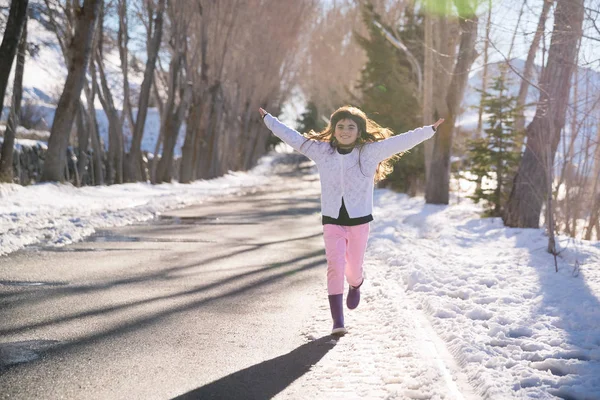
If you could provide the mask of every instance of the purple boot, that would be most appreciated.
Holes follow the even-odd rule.
[[[330,307],[333,323],[332,335],[343,335],[348,332],[344,326],[343,305],[343,294],[339,294],[337,295],[328,295],[329,299]]]
[[[357,286],[356,287],[352,286],[349,287],[346,304],[349,309],[355,309],[359,305],[360,299],[360,287],[364,282],[364,278],[363,281]]]

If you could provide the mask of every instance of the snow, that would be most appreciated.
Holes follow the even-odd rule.
[[[50,132],[48,131],[41,130],[27,129],[21,126],[17,126],[17,135],[25,137],[32,136],[34,136],[47,139],[50,137]],[[4,136],[6,129],[6,125],[0,125],[0,131]]]
[[[14,148],[18,150],[19,150],[23,147],[28,147],[30,148],[39,146],[40,147],[44,149],[47,149],[47,143],[43,141],[27,139],[21,139],[15,138],[14,143]],[[4,138],[0,136],[0,144],[4,143]]]
[[[102,227],[119,226],[152,219],[165,210],[200,203],[212,196],[236,192],[263,183],[267,178],[268,164],[273,156],[267,156],[249,173],[231,172],[220,178],[186,184],[172,183],[157,185],[146,183],[135,183],[107,186],[92,186],[77,188],[69,184],[43,183],[25,187],[14,184],[0,184],[0,255],[5,255],[32,244],[44,246],[63,246],[83,239]]]
[[[450,206],[426,205],[423,198],[414,198],[384,190],[376,190],[374,217],[365,264],[366,281],[362,288],[363,300],[357,311],[346,311],[346,320],[351,338],[339,340],[340,351],[326,357],[307,375],[294,385],[297,392],[313,390],[316,398],[321,398],[325,390],[319,382],[324,381],[337,385],[335,393],[326,398],[483,398],[498,399],[521,398],[551,398],[600,399],[600,243],[580,241],[560,237],[559,273],[554,272],[554,259],[546,251],[547,238],[541,229],[505,228],[499,218],[480,218],[481,208],[467,200],[454,198]],[[328,309],[325,304],[307,330],[312,337],[324,335],[329,327]],[[448,361],[442,354],[453,354],[453,360]],[[361,365],[348,372],[346,365]],[[440,378],[450,374],[454,380]],[[584,267],[574,270],[576,262]]]
[[[600,242],[580,241],[558,236],[558,272],[554,271],[554,258],[546,252],[547,239],[542,229],[505,228],[499,218],[480,218],[481,207],[453,192],[449,206],[427,205],[423,199],[378,189],[375,193],[374,217],[365,262],[366,281],[362,288],[362,304],[355,310],[346,310],[346,325],[349,331],[312,369],[278,394],[275,398],[380,399],[548,399],[553,398],[600,399]],[[283,183],[271,171],[273,161],[286,155],[271,153],[248,173],[232,172],[221,178],[184,185],[173,183],[153,186],[144,183],[80,188],[59,184],[39,184],[26,187],[0,184],[0,252],[7,254],[28,245],[61,246],[81,240],[96,229],[152,219],[165,210],[201,202],[213,195],[238,192],[267,182]],[[308,342],[328,335],[332,326],[324,285],[313,294],[324,298],[322,304],[306,322],[302,333]],[[473,185],[455,181],[452,186],[468,192]],[[315,175],[313,180],[294,181],[294,185],[319,185]]]

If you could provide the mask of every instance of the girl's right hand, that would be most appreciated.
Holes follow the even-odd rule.
[[[263,108],[259,108],[259,113],[261,114],[261,118],[265,118],[264,117],[267,113]]]

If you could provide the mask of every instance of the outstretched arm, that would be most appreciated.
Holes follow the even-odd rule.
[[[305,155],[314,161],[317,156],[318,158],[318,148],[321,144],[321,142],[307,139],[301,134],[295,130],[285,125],[262,108],[258,108],[260,113],[266,126],[278,137],[297,151]]]
[[[398,153],[406,151],[412,148],[422,142],[434,136],[437,128],[440,124],[444,122],[444,118],[440,118],[435,124],[422,127],[376,142],[369,144],[369,149],[378,163]]]

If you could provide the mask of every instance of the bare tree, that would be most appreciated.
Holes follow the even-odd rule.
[[[27,20],[25,20],[22,33],[20,39],[18,49],[13,88],[12,104],[9,115],[7,127],[4,137],[0,154],[0,182],[12,182],[13,176],[13,153],[15,137],[20,121],[21,106],[25,57],[27,49]]]
[[[519,132],[524,130],[525,126],[524,108],[526,99],[533,70],[535,56],[539,48],[540,41],[544,32],[548,13],[554,0],[544,0],[541,14],[539,19],[537,28],[534,34],[533,40],[530,46],[527,57],[523,73],[516,105],[517,108],[518,116],[515,122],[515,130]]]
[[[104,155],[104,149],[101,142],[95,107],[95,102],[98,92],[98,86],[96,80],[96,67],[95,58],[93,55],[94,49],[98,48],[98,43],[104,34],[102,27],[103,23],[102,15],[104,12],[104,4],[101,3],[99,13],[100,17],[96,19],[96,24],[93,35],[91,49],[91,55],[89,58],[89,73],[92,79],[89,83],[86,77],[84,82],[83,89],[87,102],[87,108],[82,103],[79,109],[79,113],[82,119],[82,125],[78,126],[79,149],[79,176],[82,180],[85,176],[84,172],[87,161],[87,157],[90,141],[92,149],[92,159],[93,167],[92,169],[94,185],[101,185],[105,184],[103,163]]]
[[[213,2],[209,1],[198,1],[192,5],[198,10],[192,23],[192,30],[190,34],[191,48],[187,53],[187,64],[200,66],[188,71],[188,78],[193,84],[192,98],[189,104],[185,138],[182,150],[182,158],[180,168],[180,183],[189,183],[195,179],[195,163],[197,156],[198,138],[200,127],[209,104],[206,98],[209,83],[208,70],[208,25],[211,17]]]
[[[598,149],[596,120],[600,98],[597,94],[597,88],[592,88],[591,70],[577,68],[574,74],[573,95],[567,111],[567,116],[570,121],[569,127],[563,136],[560,163],[560,172],[556,180],[553,199],[555,203],[556,229],[574,237],[583,237],[592,230],[584,231],[582,223],[593,215],[595,204],[595,192],[597,188],[596,178],[598,163],[595,159]],[[595,224],[587,223],[588,228]]]
[[[367,34],[367,30],[361,16],[359,2],[351,0],[337,0],[327,8],[321,2],[321,8],[315,11],[315,15],[307,21],[304,42],[310,44],[299,49],[298,59],[305,61],[299,71],[298,83],[307,100],[314,102],[320,113],[327,117],[338,107],[347,102],[358,101],[361,93],[355,88],[355,84],[366,61],[366,53],[356,42],[354,32],[358,32],[363,35]],[[395,22],[394,18],[401,2],[389,5],[388,12],[382,13],[385,17],[387,22]],[[332,60],[345,60],[335,63],[335,68],[331,68]]]
[[[220,3],[211,0],[192,3],[195,12],[188,38],[187,65],[196,66],[188,71],[187,79],[193,84],[192,98],[189,104],[185,140],[182,150],[180,181],[187,182],[199,178],[212,178],[235,168],[249,168],[256,159],[266,151],[266,138],[262,122],[256,110],[260,106],[266,107],[275,113],[290,94],[292,88],[299,82],[301,57],[298,52],[304,33],[301,29],[316,9],[316,1],[292,2],[282,2],[278,0],[255,0]],[[278,40],[264,41],[264,37],[272,37]]]
[[[142,166],[142,155],[141,146],[149,103],[151,86],[153,82],[157,56],[161,42],[163,21],[166,0],[158,0],[158,4],[155,11],[151,1],[147,1],[148,17],[148,31],[149,41],[147,47],[147,61],[143,81],[141,87],[131,146],[125,162],[125,176],[128,181],[138,181],[145,179]]]
[[[123,77],[123,108],[121,116],[121,127],[125,121],[128,121],[129,130],[133,133],[135,129],[134,124],[134,120],[131,102],[131,91],[129,81],[129,52],[128,48],[129,38],[128,15],[127,0],[118,0],[118,14],[119,18],[118,39],[118,45],[121,64],[121,69]]]
[[[486,32],[484,41],[483,58],[483,66],[482,77],[481,90],[486,92],[488,85],[488,70],[489,48],[492,14],[492,1],[488,0],[488,11],[486,23]],[[478,122],[476,132],[476,137],[480,137],[482,135],[483,127],[483,103],[481,100],[478,109]],[[478,180],[478,186],[480,183]],[[483,99],[483,96],[480,98]]]
[[[94,104],[97,93],[97,84],[92,84],[90,89],[86,81],[84,85],[84,90],[87,101],[87,109],[82,105],[78,111],[83,115],[86,122],[85,130],[87,131],[85,138],[91,139],[93,154],[93,161],[94,167],[93,171],[94,175],[94,185],[103,185],[104,183],[103,158],[104,150],[100,140],[99,131]],[[93,60],[91,60],[90,67],[91,74],[95,77],[95,66]],[[86,139],[83,146],[80,143],[80,150],[87,149],[88,144]]]
[[[204,101],[208,100],[208,112],[202,115],[201,128],[196,143],[197,154],[202,156],[197,158],[195,165],[196,177],[206,179],[216,177],[211,170],[211,165],[216,154],[215,149],[217,143],[218,127],[223,114],[223,109],[225,100],[223,92],[223,81],[226,64],[226,58],[231,48],[233,33],[237,22],[243,8],[239,1],[233,1],[223,6],[219,4],[213,8],[215,18],[213,46],[208,48],[209,62],[213,72],[207,96]]]
[[[429,11],[432,7],[432,0],[425,0],[426,10],[424,23],[425,25],[424,36],[424,53],[423,90],[422,99],[423,117],[422,121],[423,125],[429,124],[434,118],[433,93],[434,65],[434,19],[433,13]],[[433,141],[426,141],[424,150],[425,176],[428,177],[430,169],[433,150]]]
[[[282,23],[269,26],[269,34],[281,39],[276,46],[271,45],[266,48],[264,54],[268,57],[261,57],[260,53],[253,53],[248,50],[254,46],[261,46],[256,40],[261,29],[260,23],[249,26],[249,37],[253,37],[255,41],[243,46],[245,50],[240,56],[252,59],[253,69],[256,78],[251,81],[244,80],[244,69],[240,68],[235,71],[236,80],[242,84],[239,90],[242,99],[247,99],[237,103],[236,107],[243,106],[247,112],[244,122],[236,132],[241,132],[240,141],[246,145],[242,147],[244,153],[239,156],[245,168],[251,167],[264,152],[268,135],[264,135],[264,128],[262,122],[255,111],[258,105],[265,106],[275,113],[281,108],[285,99],[289,98],[294,87],[302,80],[303,72],[307,65],[307,60],[300,56],[302,44],[307,42],[308,32],[304,32],[302,28],[312,20],[317,10],[315,1],[305,1],[286,6],[278,2],[277,7],[273,7],[271,18]],[[235,97],[237,91],[229,86],[229,97]],[[228,140],[234,140],[236,136],[231,136]],[[227,160],[225,153],[221,159]]]
[[[123,111],[121,117],[115,103],[113,94],[109,84],[105,66],[104,65],[104,44],[105,36],[103,32],[105,9],[104,6],[101,11],[99,25],[98,27],[100,31],[94,52],[94,63],[97,67],[100,84],[98,86],[98,80],[95,73],[92,76],[92,83],[96,86],[95,90],[97,94],[108,121],[108,149],[106,171],[106,180],[108,184],[123,183],[123,160],[124,156],[123,131],[123,126],[124,120],[130,111],[128,107],[129,99],[124,94],[123,105]],[[123,44],[123,27],[121,22],[120,22],[117,43],[121,57],[126,50],[121,47]],[[128,86],[127,75],[124,70],[123,75],[124,85]],[[119,16],[123,9],[124,5],[120,2],[117,6],[119,10]],[[126,20],[126,18],[120,16],[120,20]],[[125,54],[125,63],[127,63],[126,56]]]
[[[600,123],[597,123],[596,132],[597,134],[596,143],[594,168],[592,189],[590,195],[590,213],[584,237],[585,240],[592,240],[592,232],[595,227],[596,231],[596,238],[600,240]]]
[[[426,40],[427,49],[425,55],[431,54],[431,71],[425,70],[425,80],[431,79],[431,85],[435,90],[435,96],[431,93],[431,111],[427,111],[425,100],[428,92],[424,92],[424,116],[423,123],[428,124],[438,116],[445,116],[448,112],[448,107],[446,101],[450,79],[452,75],[451,72],[456,61],[457,38],[460,37],[459,31],[458,20],[451,16],[451,3],[447,1],[430,1],[426,17],[432,22],[431,43]],[[430,176],[435,140],[429,140],[424,143],[425,153],[426,180]],[[427,113],[431,113],[428,119]],[[426,77],[430,74],[431,78]]]
[[[67,47],[69,60],[68,64],[69,70],[64,89],[58,104],[48,144],[48,151],[42,175],[42,181],[62,181],[64,177],[64,171],[66,160],[66,151],[71,128],[85,78],[85,74],[91,46],[92,35],[98,13],[101,0],[84,0],[83,6],[75,5],[75,36],[78,40],[71,40]]]
[[[184,115],[190,101],[192,92],[191,85],[187,83],[185,66],[186,58],[187,44],[186,40],[190,19],[183,1],[171,1],[167,9],[170,34],[169,44],[171,60],[169,66],[167,85],[167,99],[161,111],[161,127],[160,137],[164,139],[164,144],[159,163],[153,162],[152,182],[170,182],[174,173],[173,167],[174,151],[180,128],[183,121]],[[155,161],[158,152],[155,150]],[[157,140],[157,149],[160,142]]]
[[[27,12],[28,0],[12,0],[8,18],[2,42],[0,45],[0,111],[3,110],[4,98],[8,81],[12,67],[13,62],[24,26],[26,22]]]
[[[426,195],[426,202],[430,204],[448,204],[449,198],[450,156],[454,127],[468,78],[468,73],[476,56],[475,48],[478,20],[474,9],[468,1],[455,1],[461,30],[459,47],[456,62],[445,100],[447,113],[441,114],[445,116],[446,122],[439,127],[435,138],[433,156],[429,175],[427,180]]]
[[[533,121],[528,125],[526,149],[518,168],[503,219],[507,226],[538,228],[541,209],[544,201],[548,201],[547,209],[552,210],[551,197],[547,195],[551,190],[552,166],[564,124],[572,73],[576,61],[578,42],[582,34],[582,24],[584,12],[583,0],[558,0],[554,15],[554,25],[547,63],[540,80],[540,97]],[[549,220],[548,230],[553,232],[553,226]]]

